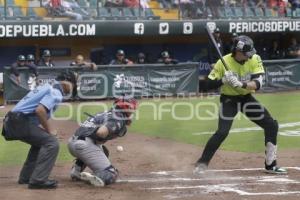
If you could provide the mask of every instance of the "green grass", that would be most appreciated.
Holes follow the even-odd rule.
[[[140,106],[133,123],[129,130],[130,134],[141,134],[160,137],[200,146],[204,146],[211,135],[195,135],[192,133],[213,132],[217,129],[217,121],[218,107],[213,107],[207,104],[214,102],[218,106],[219,97],[209,98],[202,98],[178,99],[164,99],[160,100],[154,99],[144,100],[140,101]],[[300,92],[298,93],[286,93],[264,94],[256,95],[256,98],[269,110],[272,115],[280,124],[292,122],[300,122],[299,114],[300,112]],[[241,133],[231,133],[222,145],[221,149],[233,151],[252,152],[264,152],[264,138],[263,131],[250,131]],[[27,153],[28,145],[18,142],[5,142],[1,137],[0,142],[0,164],[15,164],[22,163],[25,159]],[[74,104],[73,108],[76,112],[70,113],[66,107],[60,107],[56,113],[56,117],[63,117],[70,114],[72,115],[72,120],[83,120],[87,117],[83,114],[83,111],[92,114],[110,108],[112,102],[97,102],[91,103],[85,102],[85,106]],[[299,148],[300,138],[296,136],[292,137],[284,136],[279,135],[278,138],[279,150]],[[233,124],[233,128],[256,127],[256,125],[243,117],[239,115]],[[60,150],[59,161],[67,161],[72,159],[68,152],[65,144],[62,144]],[[171,117],[172,111],[178,118],[187,117],[192,114],[193,117],[187,120],[177,120]],[[280,131],[291,130],[296,130],[300,132],[300,126],[284,128]],[[205,117],[214,119],[203,119]],[[152,107],[154,104],[157,110]],[[79,115],[76,114],[78,111]]]
[[[3,137],[0,137],[0,165],[14,165],[23,163],[26,159],[30,146],[29,145],[19,141],[12,141],[6,142]],[[59,155],[58,156],[58,160],[61,162],[69,161],[73,159],[71,155],[69,153],[66,144],[61,144],[60,147]]]

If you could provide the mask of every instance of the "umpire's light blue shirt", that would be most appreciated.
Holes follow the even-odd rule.
[[[61,102],[62,102],[63,97],[62,93],[63,92],[58,89],[54,88],[50,85],[49,84],[45,84],[45,85],[37,87],[36,89],[30,92],[18,102],[18,103],[12,110],[12,112],[21,112],[25,114],[35,114],[35,111],[39,104],[41,104],[47,108],[48,114],[52,113],[56,108],[57,105]]]

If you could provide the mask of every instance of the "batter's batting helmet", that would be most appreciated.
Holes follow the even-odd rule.
[[[250,58],[256,53],[256,49],[254,48],[254,44],[252,39],[249,37],[245,35],[240,35],[242,36],[237,36],[234,41],[232,52],[238,51],[242,52],[246,56],[249,58]]]

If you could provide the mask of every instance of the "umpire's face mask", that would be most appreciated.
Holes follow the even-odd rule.
[[[55,83],[51,86],[54,88],[59,90],[63,96],[64,99],[69,99],[73,97],[73,92],[74,94],[73,88],[74,88],[72,84],[70,82],[66,81],[55,81]]]
[[[66,94],[64,92],[63,88],[60,82],[56,81],[54,81],[54,83],[52,85],[53,88],[59,90],[62,94],[64,97]]]

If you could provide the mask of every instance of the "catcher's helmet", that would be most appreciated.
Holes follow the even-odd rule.
[[[252,39],[249,37],[245,35],[240,35],[242,36],[237,36],[234,40],[233,48],[233,52],[238,51],[242,52],[246,56],[249,58],[250,58],[256,53],[256,49],[254,48],[254,44]]]
[[[17,59],[19,61],[25,61],[26,60],[24,55],[19,55]]]
[[[29,61],[35,61],[35,58],[33,54],[29,54],[28,56],[27,54],[26,60]]]
[[[136,110],[138,105],[138,103],[136,99],[134,98],[132,98],[124,96],[122,97],[120,97],[115,100],[113,104],[115,108],[123,110]]]
[[[123,113],[125,116],[125,118],[122,117],[125,121],[128,126],[129,124],[130,126],[132,117],[131,115],[137,108],[138,104],[137,100],[134,98],[124,96],[116,99],[113,104],[113,108],[119,112]]]

